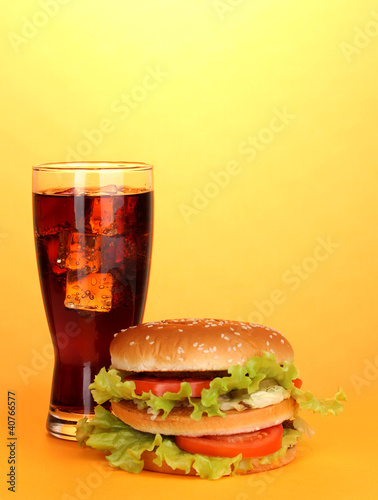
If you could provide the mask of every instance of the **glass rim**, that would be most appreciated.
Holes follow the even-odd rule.
[[[90,171],[103,170],[103,171],[116,170],[149,171],[153,169],[153,166],[149,164],[141,162],[113,161],[77,161],[73,162],[54,162],[38,164],[33,166],[33,171],[60,171],[64,170],[71,171],[77,170],[84,171]]]

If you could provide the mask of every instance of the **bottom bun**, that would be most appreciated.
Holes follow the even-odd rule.
[[[269,471],[275,469],[282,467],[293,461],[296,456],[297,449],[297,445],[295,445],[288,449],[285,456],[276,461],[269,464],[260,464],[258,459],[254,459],[253,467],[252,469],[244,470],[240,469],[234,472],[239,475],[250,474]],[[167,463],[163,461],[160,467],[153,462],[157,455],[152,451],[145,451],[141,457],[144,461],[144,469],[149,471],[181,475],[188,475],[194,476],[198,474],[196,472],[192,467],[188,474],[186,474],[184,470],[178,469],[172,469]]]

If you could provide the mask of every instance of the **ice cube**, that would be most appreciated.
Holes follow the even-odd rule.
[[[113,307],[119,307],[127,305],[130,308],[135,308],[135,304],[136,284],[136,278],[135,269],[121,269],[113,269],[111,272],[113,277],[112,300]]]
[[[138,254],[139,250],[138,245],[134,238],[130,237],[126,238],[125,237],[124,248],[123,257],[127,266],[130,266],[132,262],[134,262],[133,267],[135,267],[137,263]]]
[[[73,270],[67,272],[66,289],[66,296],[64,304],[67,308],[71,309],[102,312],[109,312],[112,307],[112,296],[113,276],[109,273],[91,273],[87,274]]]
[[[67,229],[62,229],[59,233],[59,237],[58,248],[56,256],[56,265],[61,269],[67,270],[66,269],[66,260],[69,250],[69,242],[71,234],[71,231]]]
[[[124,212],[124,207],[123,205],[115,212],[114,222],[116,229],[117,234],[124,234],[126,227]]]
[[[109,184],[109,185],[104,186],[100,188],[100,193],[103,194],[117,194],[118,190],[118,189],[116,185]]]
[[[115,215],[115,224],[118,234],[123,234],[135,232],[137,231],[138,215],[138,197],[132,195],[123,197],[122,202],[117,208]]]
[[[62,196],[70,196],[70,197],[84,194],[85,190],[83,187],[71,187],[73,188],[61,189],[63,190],[55,189],[49,189],[43,192],[47,195]]]
[[[68,253],[65,262],[66,268],[73,270],[83,270],[86,272],[96,272],[100,269],[101,253],[101,236],[91,234],[72,232],[68,243],[69,247]]]
[[[117,235],[117,226],[115,218],[117,210],[119,209],[123,202],[123,196],[101,196],[99,197],[94,197],[92,203],[92,208],[90,216],[90,226],[93,233],[101,234],[109,236]]]
[[[123,236],[101,236],[101,272],[107,272],[115,268],[120,267],[123,261],[124,257],[124,252],[125,240]]]
[[[110,184],[102,187],[91,187],[87,186],[85,189],[85,192],[87,195],[96,196],[112,195],[117,194],[118,191],[119,193],[119,189],[116,185]]]
[[[75,208],[73,203],[68,197],[55,195],[55,190],[54,195],[40,194],[35,195],[34,209],[35,213],[35,230],[36,236],[57,235],[62,228],[68,228],[72,227],[72,222],[75,221]]]
[[[51,268],[54,274],[60,275],[67,271],[65,268],[60,266],[57,261],[57,256],[59,252],[60,241],[58,237],[54,237],[50,239],[46,239],[45,244],[47,253]]]

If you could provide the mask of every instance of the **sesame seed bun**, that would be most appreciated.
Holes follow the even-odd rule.
[[[275,329],[252,323],[234,321],[210,319],[173,319],[147,323],[131,327],[116,334],[110,346],[110,350],[112,366],[116,369],[137,372],[192,371],[216,371],[226,370],[233,365],[243,365],[251,356],[261,356],[264,351],[274,353],[279,363],[292,360],[294,356],[293,348],[285,337]]]

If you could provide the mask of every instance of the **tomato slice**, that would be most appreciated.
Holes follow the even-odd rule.
[[[228,457],[233,457],[241,453],[243,457],[261,457],[278,451],[281,447],[283,432],[283,426],[281,424],[254,432],[220,436],[207,436],[199,437],[175,436],[176,445],[183,450],[195,454],[200,454],[209,456]]]
[[[183,379],[173,378],[161,378],[138,376],[129,376],[124,380],[129,380],[134,382],[136,387],[134,392],[140,395],[144,392],[150,392],[156,396],[162,396],[167,392],[177,393],[180,390],[182,382],[188,382],[191,388],[193,397],[200,397],[203,389],[208,389],[212,379],[205,379],[187,378]]]
[[[295,378],[297,379],[292,380],[293,383],[296,388],[300,389],[303,383],[303,381],[299,378]]]

